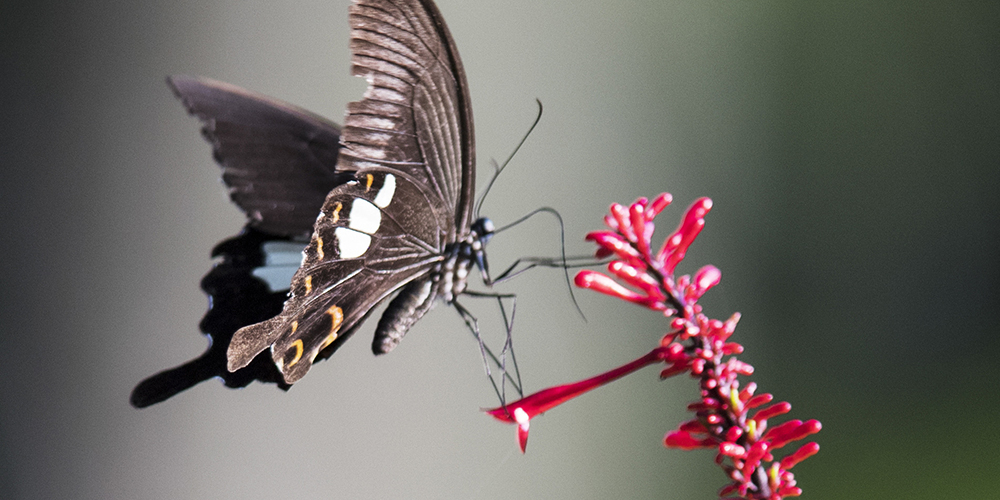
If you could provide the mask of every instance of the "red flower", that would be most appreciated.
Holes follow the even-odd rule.
[[[666,348],[658,347],[644,356],[622,366],[588,379],[570,384],[544,389],[519,400],[494,409],[485,411],[495,418],[504,422],[518,424],[518,439],[521,452],[525,451],[528,434],[529,420],[553,407],[593,389],[624,376],[647,365],[661,361],[666,355]]]
[[[790,468],[819,451],[818,443],[809,442],[778,461],[772,453],[790,443],[816,433],[822,427],[817,420],[792,420],[768,429],[768,420],[788,413],[792,406],[785,402],[770,404],[773,398],[770,394],[755,395],[756,384],[750,381],[742,389],[738,376],[751,376],[754,367],[734,357],[744,351],[742,345],[727,340],[734,332],[740,316],[737,312],[725,321],[708,318],[697,303],[704,293],[721,281],[721,272],[713,266],[705,266],[696,272],[693,279],[687,275],[674,278],[674,271],[705,224],[704,216],[711,210],[712,202],[707,198],[698,199],[686,212],[680,224],[654,255],[651,244],[655,218],[672,200],[665,192],[650,202],[643,197],[627,208],[614,203],[605,221],[610,230],[592,232],[585,237],[599,246],[597,257],[616,256],[608,265],[609,275],[589,270],[580,271],[575,278],[577,286],[591,289],[660,312],[671,319],[669,331],[661,339],[658,347],[638,359],[590,379],[546,389],[486,412],[498,420],[518,424],[518,439],[521,450],[525,451],[530,419],[566,401],[648,365],[661,362],[667,366],[661,371],[661,379],[686,372],[700,381],[700,400],[687,406],[696,416],[665,436],[664,445],[682,449],[713,448],[717,450],[716,461],[727,473],[732,482],[720,490],[721,497],[776,500],[801,495]]]

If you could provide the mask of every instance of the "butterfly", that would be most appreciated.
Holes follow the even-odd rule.
[[[439,11],[431,0],[355,0],[349,10],[352,74],[366,78],[369,85],[361,101],[350,103],[343,127],[292,105],[214,80],[174,76],[168,81],[187,109],[201,120],[233,202],[249,216],[243,233],[218,245],[212,254],[222,259],[201,283],[212,304],[201,326],[213,339],[204,356],[145,380],[133,391],[132,404],[139,407],[159,402],[205,379],[218,376],[235,388],[259,379],[286,388],[302,378],[316,361],[331,356],[356,330],[377,305],[395,293],[376,326],[372,349],[377,355],[391,351],[413,325],[440,299],[449,304],[465,291],[467,276],[478,268],[486,283],[490,283],[484,247],[495,231],[488,218],[474,218],[475,171],[473,121],[466,79],[457,48]],[[267,274],[293,271],[290,282]],[[301,250],[301,263],[296,267],[288,261]]]

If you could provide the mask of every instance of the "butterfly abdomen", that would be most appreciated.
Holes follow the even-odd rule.
[[[429,277],[414,281],[404,287],[391,302],[381,317],[377,326],[373,340],[372,349],[375,354],[386,354],[396,347],[412,325],[434,306],[436,295],[434,291],[436,283],[433,277]]]

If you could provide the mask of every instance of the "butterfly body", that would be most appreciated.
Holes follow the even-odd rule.
[[[484,280],[488,280],[485,271],[484,245],[492,235],[492,222],[484,218],[478,222],[465,240],[447,246],[443,254],[444,260],[434,265],[427,276],[413,280],[390,303],[380,320],[376,329],[372,347],[374,353],[381,354],[389,352],[396,346],[412,325],[431,309],[438,298],[449,304],[466,289],[468,275],[475,266],[483,272]],[[476,226],[484,226],[477,230]]]

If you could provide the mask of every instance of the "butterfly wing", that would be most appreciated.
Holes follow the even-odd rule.
[[[210,298],[210,307],[200,325],[202,331],[211,338],[208,349],[200,356],[180,366],[160,372],[144,380],[132,391],[131,404],[141,408],[160,402],[209,378],[218,377],[229,387],[243,387],[254,381],[277,383],[283,389],[289,388],[270,359],[259,357],[237,372],[228,372],[226,352],[232,336],[239,328],[271,318],[280,312],[295,268],[273,264],[271,245],[288,247],[279,252],[292,256],[297,267],[303,245],[288,241],[292,236],[308,235],[328,191],[354,177],[351,173],[338,173],[335,168],[339,145],[340,128],[324,118],[284,102],[225,83],[205,78],[173,76],[167,82],[187,110],[203,123],[203,134],[213,147],[213,155],[222,168],[222,178],[233,200],[248,216],[248,224],[239,235],[221,242],[211,254],[219,260],[201,282],[202,288]]]
[[[417,294],[424,305],[433,299],[431,271],[442,259],[445,246],[468,233],[471,224],[474,174],[472,117],[465,77],[454,43],[437,8],[429,1],[357,0],[350,8],[352,71],[370,82],[363,100],[350,104],[342,135],[338,171],[355,171],[355,180],[333,189],[327,198],[300,266],[293,279],[291,294],[279,316],[236,332],[228,352],[230,371],[246,366],[257,354],[270,346],[272,358],[289,385],[302,378],[316,359],[326,357],[348,337],[375,305],[397,290],[409,284],[404,293]],[[418,317],[429,307],[418,307],[410,312]]]
[[[335,168],[338,154],[340,130],[338,126],[322,117],[287,103],[229,84],[205,78],[172,75],[167,82],[188,111],[203,122],[203,133],[213,147],[213,155],[222,168],[222,178],[234,203],[246,213],[253,228],[269,233],[282,236],[308,235],[325,198],[332,188],[348,180],[349,174],[338,173]]]
[[[454,234],[466,234],[471,224],[475,184],[473,119],[465,74],[454,42],[437,7],[430,0],[357,0],[350,8],[352,73],[367,78],[369,87],[363,100],[349,105],[342,138],[342,149],[338,168],[354,170],[377,164],[405,171],[420,185],[428,186],[438,199],[433,208],[438,218],[451,220],[449,240],[454,241]]]
[[[291,384],[304,376],[315,359],[327,357],[345,341],[376,304],[407,283],[427,275],[434,265],[442,260],[441,252],[444,242],[441,229],[421,217],[430,212],[433,198],[426,189],[401,173],[367,169],[358,173],[359,178],[334,189],[328,198],[317,224],[315,233],[303,254],[303,263],[292,279],[291,293],[280,314],[271,319],[237,331],[228,349],[229,369],[234,371],[242,368],[269,346],[275,364],[283,373],[285,382]]]
[[[257,276],[256,271],[268,265],[269,245],[294,245],[286,239],[265,233],[248,226],[238,235],[222,242],[213,249],[212,256],[219,260],[201,282],[201,288],[210,298],[209,309],[200,323],[201,331],[210,337],[209,347],[202,355],[177,367],[162,371],[144,380],[133,389],[130,399],[132,406],[143,408],[163,401],[209,378],[220,377],[227,387],[243,387],[254,381],[275,383],[285,390],[289,387],[269,358],[259,356],[243,369],[233,372],[227,370],[226,351],[233,335],[239,328],[270,318],[279,313],[286,298],[290,277],[276,290],[264,279]],[[302,245],[297,245],[300,253]]]

